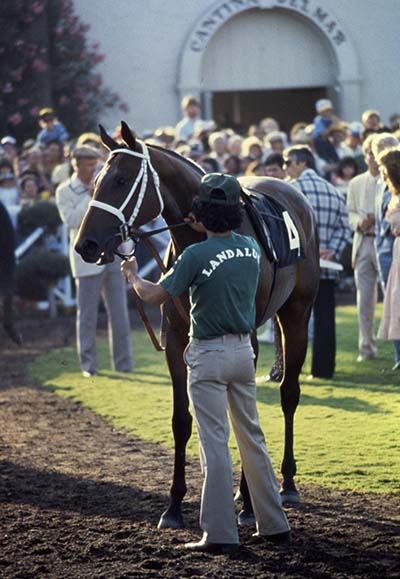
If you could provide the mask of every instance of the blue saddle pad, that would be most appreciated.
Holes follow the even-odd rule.
[[[244,196],[247,199],[246,206],[250,205],[256,215],[251,216],[251,209],[249,215],[255,225],[254,220],[261,220],[261,227],[262,231],[260,231],[260,222],[256,228],[256,231],[267,252],[268,258],[276,263],[278,268],[282,268],[295,264],[296,262],[305,258],[305,254],[304,249],[301,244],[300,237],[295,224],[287,209],[277,200],[261,192],[257,192],[248,188]]]

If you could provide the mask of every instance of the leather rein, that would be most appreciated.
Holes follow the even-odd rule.
[[[184,222],[177,224],[150,231],[142,232],[138,230],[130,231],[130,237],[134,243],[134,250],[128,255],[123,254],[116,251],[113,252],[124,260],[128,259],[134,255],[137,243],[141,238],[157,263],[162,273],[166,273],[167,269],[164,264],[158,252],[149,237],[158,233],[168,230],[188,225]],[[165,345],[157,338],[150,321],[145,311],[142,301],[132,286],[136,306],[143,323],[154,346],[157,351],[165,351]],[[180,316],[185,323],[189,325],[190,321],[189,317],[179,297],[170,296]]]

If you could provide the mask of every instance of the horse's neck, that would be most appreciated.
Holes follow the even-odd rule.
[[[158,151],[154,158],[154,166],[161,181],[165,207],[164,205],[163,217],[168,225],[171,226],[181,222],[188,216],[192,204],[192,200],[197,193],[201,175],[196,173],[192,168],[179,159],[169,155],[165,152]],[[171,236],[175,249],[176,254],[181,253],[187,246],[204,239],[203,235],[196,232],[188,226],[171,230]]]

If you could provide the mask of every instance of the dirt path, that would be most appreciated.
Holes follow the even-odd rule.
[[[250,539],[253,529],[240,530],[242,546],[239,552],[229,557],[186,553],[182,544],[200,535],[197,524],[201,478],[197,461],[191,461],[188,466],[189,491],[184,510],[186,529],[179,531],[157,531],[156,527],[160,513],[166,507],[172,464],[172,454],[159,446],[141,441],[113,428],[101,418],[75,402],[63,399],[34,384],[27,374],[27,363],[35,356],[73,341],[73,322],[69,320],[36,320],[23,322],[26,345],[21,349],[11,346],[1,335],[0,436],[0,578],[8,578],[107,579],[150,578],[217,578],[222,579],[291,577],[295,578],[400,577],[399,500],[393,497],[378,495],[361,495],[350,492],[336,492],[316,487],[301,488],[303,504],[287,512],[294,531],[294,547],[284,551],[266,545],[252,544]]]

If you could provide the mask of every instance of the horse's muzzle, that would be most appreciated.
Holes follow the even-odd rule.
[[[114,261],[114,254],[113,252],[115,244],[115,240],[111,237],[106,243],[103,250],[95,240],[84,238],[76,243],[74,247],[78,254],[80,254],[84,261],[88,263],[95,263],[102,265]]]

